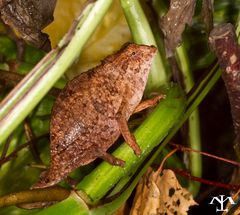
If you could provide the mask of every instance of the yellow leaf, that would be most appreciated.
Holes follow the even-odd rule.
[[[120,5],[119,1],[114,0],[114,2],[103,20],[101,24],[96,30],[86,45],[82,53],[78,62],[67,72],[67,76],[71,79],[78,74],[91,68],[99,64],[102,59],[111,54],[116,50],[120,49],[123,44],[131,40],[131,35],[123,13]],[[81,10],[84,4],[85,0],[76,0],[72,1],[66,0],[58,0],[54,14],[54,22],[48,26],[44,31],[49,34],[52,45],[54,47],[69,29],[73,21],[77,16]]]

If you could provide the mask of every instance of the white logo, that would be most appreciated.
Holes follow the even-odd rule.
[[[227,213],[228,209],[224,209],[224,202],[228,200],[229,201],[231,205],[236,204],[231,197],[225,197],[224,199],[224,195],[219,195],[219,197],[212,197],[212,199],[210,203],[209,204],[213,205],[216,203],[213,203],[217,201],[218,204],[220,204],[220,208],[216,207],[216,212],[222,211],[220,212],[226,211]]]

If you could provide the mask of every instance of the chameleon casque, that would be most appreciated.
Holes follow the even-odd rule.
[[[57,98],[55,102],[52,110],[50,126],[50,149],[51,159],[49,169],[41,174],[40,179],[32,188],[40,188],[52,186],[64,179],[68,174],[80,166],[85,165],[100,157],[113,165],[124,166],[124,162],[108,153],[107,151],[122,133],[125,140],[134,151],[136,155],[140,154],[141,150],[128,128],[127,121],[141,101],[153,59],[157,51],[156,47],[144,45],[129,44],[116,53],[105,58],[100,65],[88,71],[81,74],[68,82]]]

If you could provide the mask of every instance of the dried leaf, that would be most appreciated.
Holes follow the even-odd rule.
[[[160,178],[159,176],[157,181],[158,187],[159,188],[162,195],[161,196],[163,204],[162,203],[163,208],[160,208],[163,213],[165,213],[165,212],[174,214],[175,210],[178,214],[187,214],[189,207],[193,205],[197,205],[198,204],[194,201],[192,196],[190,192],[184,188],[183,189],[177,180],[177,179],[173,171],[169,170],[163,170],[163,174]]]
[[[53,14],[56,4],[56,0],[30,0],[26,1],[18,0],[14,0],[10,1],[6,0],[2,0],[0,3],[1,11],[1,16],[2,20],[14,30],[26,41],[39,48],[41,48],[46,51],[49,51],[51,48],[50,42],[47,34],[41,32],[41,30],[53,21]]]
[[[175,49],[180,43],[182,39],[182,34],[185,28],[186,24],[190,25],[191,24],[196,2],[195,0],[171,0],[170,4],[170,8],[167,13],[160,21],[160,27],[163,33],[165,38],[165,42],[167,57],[171,57],[172,56]]]
[[[160,205],[159,198],[160,200],[160,193],[155,183],[152,183],[152,172],[153,171],[149,170],[148,171],[144,177],[142,179],[137,187],[137,190],[135,195],[133,207],[132,207],[130,215],[134,215],[153,214],[151,215],[157,214],[157,211]]]
[[[215,0],[203,0],[202,4],[201,15],[202,19],[205,24],[207,33],[208,33],[212,30],[213,26],[213,1]]]
[[[140,182],[137,188],[136,196],[135,197],[133,207],[130,214],[133,215],[149,215],[166,214],[183,215],[187,214],[189,207],[197,204],[193,199],[192,195],[184,188],[179,184],[173,171],[169,170],[164,170],[162,175],[160,177],[157,172],[153,172],[149,169],[145,176]]]

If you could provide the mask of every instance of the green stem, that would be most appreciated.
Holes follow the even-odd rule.
[[[42,215],[56,215],[54,214],[63,215],[90,215],[92,214],[89,209],[88,207],[82,200],[75,192],[72,192],[70,196],[65,200],[48,208],[42,210],[33,214]]]
[[[14,72],[0,70],[0,82],[1,80],[4,84],[4,86],[11,88],[15,87],[24,77],[24,75]],[[55,87],[51,87],[53,88],[49,90],[48,94],[54,96],[56,96],[60,91],[60,89]],[[57,85],[63,84],[62,83],[63,81],[65,85],[67,83],[62,79],[61,78],[61,83]]]
[[[138,0],[121,0],[121,4],[127,21],[133,37],[134,42],[138,43],[139,44],[145,44],[157,46],[154,36],[147,19],[140,4]],[[158,53],[153,62],[151,72],[148,78],[148,83],[146,89],[146,93],[149,94],[150,92],[159,90],[160,87],[165,86],[169,82],[168,77],[167,70],[165,66],[163,57]]]
[[[181,120],[174,128],[164,141],[164,143],[163,145],[168,143],[174,135],[181,127],[183,124],[189,117],[192,113],[198,106],[212,88],[219,79],[221,76],[221,72],[218,68],[218,67],[217,63],[210,72],[204,79],[197,87],[194,91],[192,95],[187,99],[187,110]]]
[[[137,157],[132,150],[127,144],[123,144],[115,151],[114,151],[113,155],[127,162],[125,164],[124,168],[113,166],[105,162],[101,164],[88,175],[78,184],[77,188],[81,190],[80,193],[84,193],[87,197],[91,198],[89,203],[95,204],[96,203],[123,178],[128,177],[134,174],[149,154],[153,149],[157,145],[161,142],[168,132],[178,120],[182,114],[184,109],[184,98],[183,93],[180,88],[175,85],[170,88],[167,94],[166,99],[162,100],[155,109],[143,123],[139,127],[134,134],[138,143],[142,150],[141,156]]]
[[[19,84],[2,102],[0,105],[0,145],[10,134],[22,121],[39,102],[55,83],[78,57],[81,52],[83,47],[98,25],[107,11],[113,0],[99,0],[94,3],[89,4],[85,9],[77,21],[79,22],[60,43],[58,47],[48,54]]]
[[[51,187],[53,188],[40,189],[23,191],[15,193],[11,193],[11,194],[0,197],[0,207],[4,207],[12,205],[16,205],[21,204],[35,202],[43,202],[60,201],[67,198],[69,196],[70,192],[70,191],[67,190],[60,187]]]
[[[188,124],[188,136],[187,140],[189,147],[196,150],[201,151],[201,144],[200,127],[199,112],[197,108],[196,109],[189,117]],[[185,92],[189,92],[192,88],[194,86],[194,82],[192,73],[190,67],[190,63],[187,54],[185,45],[184,43],[179,47],[178,47],[176,51],[177,51],[178,62],[182,71],[185,89]],[[190,172],[193,176],[200,177],[202,176],[202,158],[201,154],[195,153],[190,153],[189,156],[189,164],[188,168],[190,169]],[[188,188],[188,189],[194,196],[197,195],[200,189],[200,183],[195,181],[190,181]]]
[[[90,210],[83,209],[78,211],[79,214],[89,214],[94,215],[111,214],[115,211],[128,199],[139,180],[146,171],[147,169],[152,163],[159,155],[159,154],[170,140],[176,133],[179,129],[192,113],[209,92],[215,84],[219,79],[221,74],[219,70],[217,70],[215,66],[210,73],[212,75],[207,77],[202,81],[206,84],[200,84],[196,89],[197,94],[192,94],[195,95],[192,102],[189,106],[183,117],[175,126],[161,144],[155,152],[147,162],[141,169],[137,176],[134,176],[132,183],[114,200],[109,203],[99,206]],[[74,199],[69,197],[69,198],[49,208],[43,210],[37,213],[37,215],[44,215],[57,214],[62,215],[66,214],[65,208],[67,208],[67,214],[72,215],[78,214],[75,211],[81,207],[82,203],[77,203],[78,200],[74,200]],[[105,172],[99,177],[109,177],[108,171],[110,175],[113,167],[109,166],[107,172],[101,164],[98,168],[97,166],[100,175],[102,170]],[[98,178],[98,174],[94,173],[97,181],[90,181],[88,185],[92,186],[91,183],[94,182],[92,190],[94,194],[94,187],[101,186],[101,182],[102,178]],[[154,115],[149,116],[149,118],[156,117],[155,113]],[[161,120],[159,125],[163,125]],[[117,180],[113,177],[113,181]],[[159,112],[160,107],[158,107]],[[161,106],[161,104],[158,105]]]
[[[126,161],[124,168],[113,166],[105,162],[103,162],[95,169],[81,181],[77,187],[81,196],[87,196],[86,200],[87,199],[92,201],[86,201],[89,203],[97,203],[119,180],[135,173],[141,164],[146,158],[153,149],[168,133],[168,132],[173,126],[182,114],[184,110],[185,97],[182,91],[177,85],[173,85],[167,93],[167,97],[159,103],[155,109],[148,117],[140,126],[136,131],[135,134],[136,139],[142,150],[142,153],[140,157],[137,157],[129,146],[125,142],[112,154],[121,159]],[[32,199],[28,198],[33,191],[29,191],[28,196],[24,195],[25,199],[20,201],[26,202],[30,200],[32,203]],[[42,201],[45,199],[40,197],[36,200]],[[43,190],[38,190],[40,195]],[[22,191],[18,195],[22,196]]]

